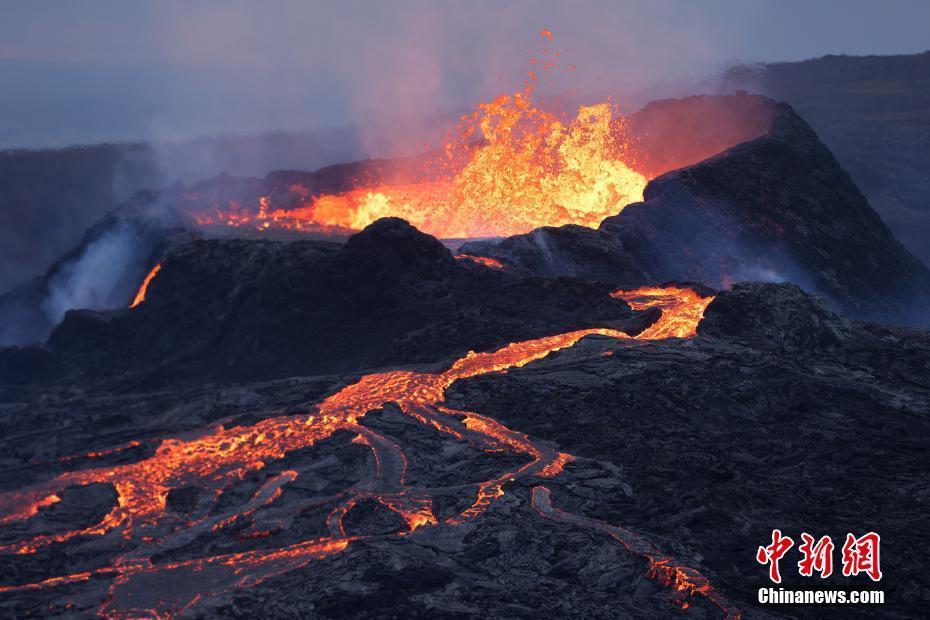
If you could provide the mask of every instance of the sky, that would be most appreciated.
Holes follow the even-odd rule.
[[[387,135],[398,135],[520,86],[530,59],[543,47],[559,50],[562,63],[578,67],[561,78],[560,86],[594,97],[609,94],[620,101],[705,79],[730,63],[802,60],[827,54],[912,54],[930,49],[930,1],[803,0],[500,1],[455,2],[406,0],[321,2],[274,0],[251,2],[232,0],[74,0],[0,0],[0,148],[53,146],[89,142],[179,138],[344,126],[364,127],[375,151]],[[540,39],[541,29],[552,30],[553,41]]]

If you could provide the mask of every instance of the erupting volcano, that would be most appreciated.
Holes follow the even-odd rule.
[[[610,101],[579,107],[575,115],[549,108],[536,96],[538,79],[561,70],[561,52],[545,47],[532,60],[523,89],[477,105],[472,113],[461,116],[455,129],[444,138],[442,149],[417,160],[406,169],[372,184],[368,173],[352,180],[353,190],[335,194],[311,195],[310,189],[296,183],[280,196],[262,196],[251,209],[238,204],[213,205],[207,212],[191,211],[199,225],[310,230],[360,230],[381,217],[401,217],[421,230],[440,238],[492,237],[523,233],[537,227],[570,224],[596,226],[601,220],[622,210],[625,205],[641,200],[647,178],[634,169],[635,159],[624,119]],[[546,29],[540,35],[545,42],[552,38]]]
[[[375,122],[329,136],[311,152],[273,145],[260,169],[230,164],[174,182],[167,168],[142,179],[46,272],[0,298],[0,617],[135,618],[650,618],[819,619],[824,608],[766,607],[763,591],[819,588],[867,595],[897,618],[922,617],[927,528],[919,528],[930,430],[930,335],[911,325],[930,325],[930,271],[899,243],[816,132],[790,105],[744,91],[652,101],[633,111],[584,82],[544,28],[523,79],[503,89],[437,64],[449,98],[416,97],[405,80],[388,79],[391,91],[405,89],[402,107],[389,96],[368,98],[380,116],[416,121],[384,141]],[[828,568],[830,539],[872,544],[866,565]],[[425,63],[383,61],[424,83],[433,59],[417,54]],[[131,177],[130,147],[114,169]],[[450,125],[434,121],[454,98]],[[469,71],[490,65],[476,57]],[[360,80],[367,93],[381,84]]]

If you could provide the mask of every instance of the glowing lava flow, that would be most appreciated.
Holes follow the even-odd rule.
[[[370,374],[321,401],[312,413],[268,418],[250,426],[214,427],[194,435],[165,438],[152,456],[134,463],[66,472],[49,481],[0,496],[0,524],[29,519],[58,501],[62,492],[69,487],[98,483],[112,484],[119,496],[115,506],[96,524],[83,529],[39,535],[0,547],[0,553],[30,554],[55,543],[79,544],[103,537],[125,550],[105,568],[51,578],[34,584],[1,586],[0,592],[54,587],[62,584],[99,583],[102,576],[112,578],[98,613],[111,618],[166,617],[241,587],[247,587],[345,550],[357,537],[347,536],[342,519],[362,500],[373,500],[402,516],[407,528],[402,534],[429,527],[452,527],[480,516],[504,493],[505,484],[524,478],[553,478],[574,458],[477,413],[443,407],[446,390],[457,380],[521,367],[574,344],[592,333],[628,340],[626,333],[608,329],[585,329],[511,344],[492,352],[467,354],[438,374],[399,370]],[[283,489],[302,474],[290,469],[269,477],[244,503],[219,510],[217,500],[223,491],[294,451],[311,446],[339,431],[347,431],[355,436],[354,442],[370,449],[375,461],[367,476],[333,499],[334,506],[326,520],[329,535],[271,549],[252,550],[174,562],[152,563],[152,557],[183,547],[201,535],[218,530],[278,505]],[[434,488],[406,484],[407,460],[402,448],[391,439],[359,423],[366,414],[393,402],[404,415],[482,450],[506,451],[531,457],[526,464],[485,481],[460,485],[474,494],[474,502],[459,513],[441,521],[433,513]],[[558,511],[551,506],[547,488],[534,488],[533,505],[545,517],[605,532],[649,561],[651,575],[687,596],[702,596],[733,618],[739,614],[697,571],[680,565],[642,538],[626,530]],[[644,302],[656,297],[663,312],[658,322],[638,339],[656,338],[673,333],[692,333],[709,298],[687,295],[684,289],[640,289],[615,295]],[[169,490],[192,484],[206,491],[207,498],[184,520],[167,509],[166,501]],[[277,510],[295,510],[294,504]]]
[[[144,279],[137,292],[132,302],[129,307],[134,308],[144,301],[148,287],[150,283],[162,268],[160,263],[154,266]]]
[[[707,306],[713,300],[712,296],[702,296],[689,288],[670,286],[666,287],[644,287],[629,291],[617,290],[612,296],[623,299],[635,310],[641,311],[654,307],[662,308],[661,318],[637,337],[640,339],[649,340],[675,337],[680,338],[688,338],[696,335],[696,328]]]
[[[458,260],[463,260],[470,261],[476,264],[480,264],[493,269],[505,269],[505,265],[498,260],[493,258],[468,254],[459,254],[454,257]]]
[[[709,581],[697,570],[680,564],[674,558],[663,553],[643,536],[625,528],[566,512],[554,507],[551,502],[550,491],[546,486],[536,486],[532,493],[532,502],[535,509],[545,518],[563,522],[571,525],[605,533],[615,539],[631,552],[648,559],[650,566],[650,575],[664,585],[674,588],[678,592],[689,597],[699,595],[704,597],[723,611],[726,619],[737,620],[742,616],[737,608],[711,586]],[[688,607],[688,601],[680,600],[684,607]]]

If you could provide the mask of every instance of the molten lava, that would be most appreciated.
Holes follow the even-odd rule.
[[[456,260],[468,261],[494,269],[505,269],[505,265],[498,260],[493,258],[462,253],[455,256]]]
[[[401,370],[370,374],[321,401],[312,412],[267,418],[249,426],[219,426],[188,435],[164,438],[152,456],[130,464],[70,470],[46,482],[0,496],[0,524],[26,520],[60,502],[60,493],[69,487],[98,483],[112,484],[118,495],[117,502],[99,522],[87,528],[35,535],[0,547],[0,553],[30,554],[55,543],[78,544],[104,538],[111,549],[123,549],[106,567],[23,585],[1,586],[0,592],[53,587],[65,584],[93,584],[109,577],[109,588],[98,611],[104,617],[168,617],[202,602],[344,551],[357,537],[347,536],[342,518],[362,500],[375,501],[402,516],[406,528],[399,535],[430,527],[453,527],[479,517],[505,494],[504,485],[525,478],[554,478],[573,457],[477,413],[443,407],[446,390],[457,380],[521,367],[574,344],[592,333],[628,340],[626,333],[608,329],[585,329],[511,344],[490,353],[469,353],[438,374]],[[298,513],[311,505],[305,500],[281,506],[282,490],[303,474],[293,468],[271,475],[247,498],[232,506],[217,501],[223,491],[289,454],[320,442],[340,430],[354,434],[354,443],[368,447],[374,460],[367,476],[334,498],[326,521],[329,535],[279,547],[212,555],[198,559],[153,563],[151,558],[185,546],[198,536],[246,522],[264,509]],[[403,448],[388,437],[360,423],[367,413],[394,403],[408,417],[481,450],[522,454],[531,459],[525,464],[480,482],[459,485],[473,494],[474,502],[459,513],[440,521],[433,512],[434,488],[407,484],[407,460]],[[538,486],[533,489],[533,504],[542,516],[607,533],[649,562],[651,575],[675,587],[680,596],[701,596],[735,619],[739,612],[697,571],[680,565],[641,536],[623,529],[553,509],[547,488]],[[636,338],[647,339],[691,335],[709,300],[679,288],[662,289],[646,288],[614,294],[642,307],[658,306],[663,312],[658,322]],[[183,519],[167,508],[168,491],[191,485],[201,488],[208,497]],[[267,539],[270,530],[253,526],[240,539]],[[139,444],[131,442],[113,450],[88,453],[87,458],[115,453]]]
[[[712,296],[702,296],[690,288],[669,286],[664,288],[656,287],[644,287],[629,291],[617,290],[612,296],[623,299],[635,310],[641,311],[654,307],[660,307],[663,313],[658,320],[637,337],[641,339],[686,338],[696,336],[696,328],[707,306],[713,300]]]
[[[145,277],[129,307],[134,308],[144,301],[149,284],[155,277],[161,269],[161,263],[155,265]]]
[[[292,185],[286,197],[260,197],[257,214],[236,204],[192,214],[200,225],[248,226],[262,231],[267,228],[358,230],[385,216],[399,216],[426,233],[442,238],[503,236],[527,232],[541,226],[572,224],[595,226],[606,217],[620,212],[627,204],[641,200],[647,179],[631,168],[632,156],[624,120],[610,102],[580,107],[574,118],[545,109],[534,98],[539,73],[530,70],[524,89],[478,105],[473,113],[461,117],[456,133],[447,135],[441,152],[428,161],[413,182],[353,183],[357,188],[343,193],[312,196],[307,188]],[[534,58],[541,74],[557,70],[559,53],[546,49],[538,51],[543,58]],[[553,38],[549,30],[539,33],[544,41]],[[279,208],[271,204],[281,198],[287,205]]]

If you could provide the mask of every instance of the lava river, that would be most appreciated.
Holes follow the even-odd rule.
[[[400,515],[406,525],[393,535],[404,535],[421,528],[455,527],[481,517],[505,492],[506,483],[517,480],[555,478],[573,457],[477,413],[444,407],[445,391],[457,380],[520,367],[570,346],[592,333],[627,340],[627,334],[609,329],[585,329],[511,344],[492,352],[467,354],[439,374],[399,370],[370,374],[324,399],[311,412],[268,418],[249,426],[213,427],[191,436],[164,438],[153,455],[141,461],[117,466],[68,471],[49,481],[0,496],[0,523],[28,520],[60,500],[60,494],[69,487],[99,483],[112,484],[118,496],[116,504],[98,523],[83,529],[37,535],[0,548],[2,554],[32,554],[52,544],[102,542],[122,551],[103,568],[55,577],[34,583],[1,586],[0,593],[62,586],[108,588],[96,612],[107,618],[173,617],[201,603],[342,552],[363,536],[347,534],[342,518],[361,501],[375,502]],[[269,549],[258,549],[171,562],[153,562],[151,558],[275,505],[286,486],[302,474],[290,469],[274,474],[241,503],[218,511],[202,505],[184,519],[168,510],[167,497],[169,490],[194,484],[215,500],[226,489],[292,452],[313,446],[340,430],[353,434],[353,442],[372,451],[374,465],[368,474],[334,499],[323,536]],[[470,506],[450,517],[437,518],[433,502],[435,489],[406,483],[407,459],[403,447],[385,435],[359,423],[366,414],[391,404],[418,423],[484,451],[507,452],[525,456],[524,464],[479,482],[460,485],[474,498]],[[700,596],[718,607],[723,617],[738,618],[740,614],[697,570],[683,565],[635,532],[555,508],[549,488],[533,482],[532,507],[540,516],[611,537],[628,550],[648,561],[650,576],[671,588],[679,601]],[[637,338],[691,337],[710,299],[681,288],[644,289],[614,293],[638,308],[658,305],[663,311],[659,320]],[[301,510],[299,502],[286,509]]]

